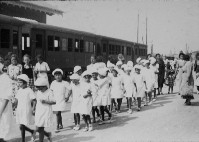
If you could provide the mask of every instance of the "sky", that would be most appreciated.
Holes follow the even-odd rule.
[[[95,0],[81,0],[79,1],[47,1],[47,3],[52,5],[57,8],[64,11],[63,16],[57,15],[47,17],[47,23],[53,25],[84,31],[107,36],[126,40],[134,42],[137,42],[137,36],[138,14],[139,12],[139,36],[138,41],[141,43],[146,43],[146,16],[147,18],[147,22],[148,51],[150,52],[151,45],[153,45],[154,52],[163,54],[178,53],[182,50],[185,51],[187,45],[189,51],[194,51],[198,50],[199,40],[199,0],[108,0],[103,0],[99,1]]]

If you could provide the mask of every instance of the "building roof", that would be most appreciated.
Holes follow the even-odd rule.
[[[55,14],[62,15],[63,15],[64,12],[52,6],[44,1],[38,1],[40,2],[36,1],[0,1],[0,3],[4,3],[4,4],[16,6],[21,7],[27,8],[38,11],[46,13],[46,14],[51,16]]]

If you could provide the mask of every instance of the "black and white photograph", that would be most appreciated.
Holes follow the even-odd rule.
[[[1,0],[0,5],[0,142],[199,142],[199,0]]]

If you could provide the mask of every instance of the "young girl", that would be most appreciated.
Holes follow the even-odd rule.
[[[140,65],[136,65],[134,66],[135,70],[135,73],[133,77],[133,81],[136,88],[136,92],[135,96],[137,99],[138,105],[138,109],[136,110],[140,111],[141,109],[141,100],[145,95],[145,90],[147,89],[146,86],[146,82],[143,75],[140,73],[141,69]]]
[[[34,86],[33,77],[33,67],[30,63],[30,56],[27,54],[26,53],[23,57],[24,66],[23,64],[22,69],[22,73],[27,75],[29,79],[28,85],[32,90]]]
[[[68,95],[69,89],[69,83],[66,81],[64,81],[62,80],[63,72],[61,69],[55,69],[52,74],[55,78],[55,79],[51,84],[50,88],[53,92],[56,103],[57,104],[52,106],[53,111],[56,115],[57,121],[57,127],[55,132],[57,132],[60,130],[58,129],[63,129],[62,119],[61,112],[66,111],[67,107],[66,105],[66,101],[65,100]]]
[[[113,69],[112,72],[113,76],[111,80],[112,80],[111,85],[112,86],[111,89],[111,109],[113,106],[113,102],[116,98],[117,102],[118,105],[117,110],[116,112],[120,113],[120,108],[122,103],[123,93],[123,85],[122,87],[123,81],[121,76],[118,76],[118,71],[115,69]]]
[[[153,104],[152,103],[152,92],[154,85],[155,82],[154,73],[152,69],[150,69],[149,64],[150,64],[148,60],[144,60],[146,61],[142,64],[146,67],[144,67],[142,73],[144,76],[146,83],[147,88],[146,93],[146,100],[145,105],[148,105],[148,102],[147,97],[149,97],[149,105]]]
[[[102,69],[98,70],[99,80],[96,82],[95,83],[97,84],[98,88],[99,104],[100,106],[101,122],[100,121],[99,125],[104,124],[105,119],[104,117],[104,113],[105,111],[108,115],[108,121],[109,119],[111,123],[112,114],[109,111],[107,107],[109,104],[110,106],[110,84],[111,82],[110,77],[107,77],[107,69],[105,68],[100,68]]]
[[[36,131],[39,132],[39,141],[42,142],[43,142],[44,138],[44,135],[48,137],[49,142],[52,142],[51,135],[51,133],[44,130],[45,127],[49,127],[53,125],[53,116],[52,105],[56,104],[56,101],[55,103],[53,92],[47,87],[48,83],[46,79],[41,77],[42,78],[38,78],[35,82],[35,85],[38,90],[37,94],[36,95],[37,102],[35,115],[35,119]]]
[[[43,61],[43,57],[41,55],[37,55],[36,60],[37,58],[37,64],[36,62],[35,69],[34,69],[36,76],[37,74],[37,78],[43,77],[44,78],[45,78],[48,84],[47,86],[49,89],[49,83],[47,74],[50,70],[50,69],[47,63]]]
[[[92,94],[91,90],[92,90],[90,79],[91,79],[91,75],[88,71],[84,71],[82,75],[82,76],[84,79],[81,83],[81,90],[80,103],[79,105],[81,109],[80,108],[80,112],[83,116],[86,126],[86,127],[82,130],[86,132],[87,131],[92,131],[93,129],[93,125],[92,127],[90,115],[92,110],[92,104],[93,106],[92,99]]]
[[[174,74],[174,70],[170,70],[168,73],[168,78],[167,76],[168,80],[168,88],[169,86],[168,90],[168,94],[173,93],[173,89],[175,77]],[[170,91],[171,91],[171,92],[170,93]]]
[[[69,94],[67,98],[66,97],[66,101],[68,101],[70,96],[72,95],[71,110],[71,111],[74,115],[75,127],[73,129],[77,131],[80,129],[80,110],[81,108],[79,106],[80,101],[81,101],[80,97],[81,95],[80,80],[80,76],[77,74],[72,74],[70,77],[71,81]]]
[[[21,135],[22,139],[22,142],[25,142],[25,132],[27,131],[31,133],[32,135],[32,139],[34,142],[35,138],[35,134],[34,130],[32,130],[26,126],[28,125],[32,125],[34,124],[33,111],[34,109],[35,111],[36,100],[35,102],[35,97],[34,93],[31,88],[27,88],[27,83],[28,85],[29,80],[28,76],[24,74],[22,74],[17,77],[18,79],[18,84],[20,88],[17,93],[15,99],[16,97],[15,103],[17,107],[16,112],[16,121],[20,126]],[[31,104],[33,101],[33,108],[32,110]]]
[[[96,111],[98,117],[100,117],[99,111],[97,107],[98,107],[100,103],[99,102],[98,89],[96,85],[96,83],[98,80],[98,73],[96,69],[92,69],[92,77],[91,81],[92,85],[92,90],[93,96],[92,94],[93,102],[92,113],[93,119],[93,123],[96,123],[95,114]]]
[[[124,87],[125,95],[128,101],[128,110],[129,108],[128,113],[130,113],[131,115],[132,111],[131,107],[132,103],[132,98],[134,94],[135,89],[131,75],[130,76],[132,68],[131,67],[127,67],[123,70],[125,70],[125,75],[123,76],[123,80],[124,84],[123,82]]]

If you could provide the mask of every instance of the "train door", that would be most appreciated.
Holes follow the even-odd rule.
[[[101,48],[99,43],[97,43],[96,55],[101,55]]]
[[[40,30],[37,30],[33,29],[31,33],[31,38],[32,42],[31,46],[32,52],[32,57],[34,58],[38,55],[40,54],[41,55],[45,58],[43,59],[46,59],[46,54],[45,50],[46,52],[45,43],[45,36],[44,31]]]

